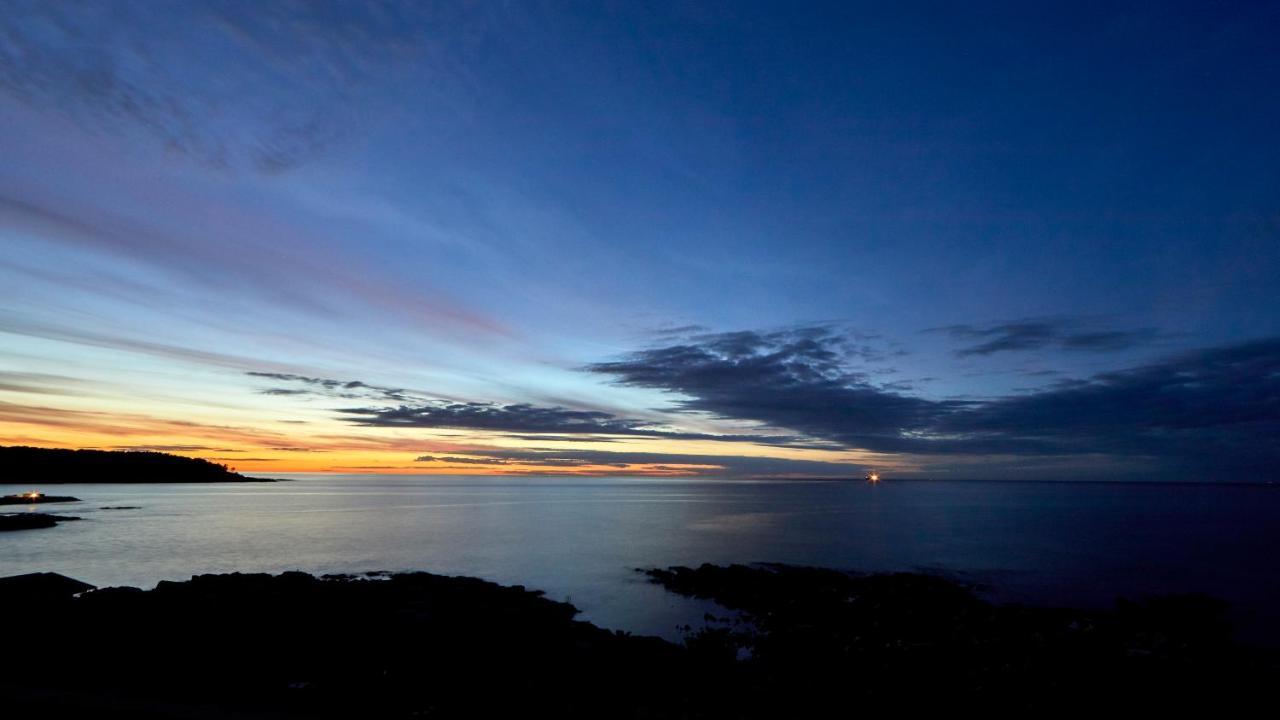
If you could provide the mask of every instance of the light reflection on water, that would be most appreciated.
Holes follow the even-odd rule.
[[[262,485],[65,485],[53,489],[84,499],[82,503],[42,506],[44,511],[78,515],[85,519],[50,529],[0,534],[0,575],[39,571],[59,572],[98,585],[139,585],[209,572],[302,570],[315,573],[418,569],[474,576],[546,590],[555,599],[570,599],[590,620],[609,627],[674,637],[676,624],[697,623],[707,606],[678,599],[645,582],[632,568],[678,564],[773,561],[872,571],[928,569],[994,585],[1001,599],[1106,606],[1116,594],[1197,591],[1213,593],[1236,603],[1246,629],[1275,638],[1280,605],[1280,567],[1274,551],[1280,538],[1280,489],[1273,486],[1065,483],[889,482],[874,486],[859,482],[722,482],[641,479],[491,478],[376,476],[322,476]],[[122,504],[140,509],[101,510]]]

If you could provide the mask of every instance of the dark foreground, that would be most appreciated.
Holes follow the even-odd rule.
[[[0,701],[18,717],[77,715],[97,717],[643,717],[647,718],[848,716],[874,711],[1180,711],[1228,712],[1263,694],[1278,679],[1274,656],[1234,644],[1220,604],[1204,598],[1171,598],[1123,606],[1111,613],[991,606],[954,582],[918,575],[851,576],[831,571],[779,566],[649,570],[649,577],[676,592],[714,599],[744,615],[691,634],[685,646],[603,630],[573,619],[576,609],[522,588],[421,573],[371,577],[313,577],[305,574],[200,576],[183,583],[162,583],[153,591],[118,588],[69,595],[84,587],[57,575],[0,584],[0,614],[9,619],[0,656]]]

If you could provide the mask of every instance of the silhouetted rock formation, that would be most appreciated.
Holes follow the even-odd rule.
[[[918,575],[855,576],[800,567],[705,567],[650,571],[650,576],[681,593],[714,598],[741,611],[746,619],[692,633],[686,646],[610,632],[573,619],[576,609],[522,588],[424,573],[368,576],[213,575],[159,584],[156,589],[110,588],[72,596],[71,587],[43,597],[0,590],[0,617],[25,619],[7,628],[0,660],[0,701],[13,716],[152,717],[363,717],[806,718],[907,711],[1058,714],[1071,710],[1124,710],[1141,713],[1210,711],[1226,717],[1269,692],[1277,680],[1274,659],[1233,646],[1212,600],[1180,598],[1125,605],[1114,614],[992,606],[954,582]]]
[[[55,573],[44,572],[12,576],[0,578],[0,601],[11,607],[66,600],[79,593],[95,589],[95,586]]]
[[[908,573],[861,576],[831,570],[777,565],[703,567],[644,570],[651,579],[676,593],[713,600],[740,613],[737,618],[689,634],[686,644],[706,657],[750,656],[720,681],[735,687],[734,700],[744,714],[804,716],[836,703],[861,708],[952,710],[959,708],[1051,711],[1126,708],[1133,711],[1202,709],[1220,711],[1227,707],[1247,707],[1244,700],[1280,678],[1273,653],[1238,647],[1225,620],[1226,604],[1204,596],[1172,596],[1137,602],[1120,601],[1116,612],[992,605],[976,596],[969,587],[938,577]]]
[[[274,482],[246,476],[229,470],[227,466],[196,458],[190,458],[157,452],[52,449],[20,446],[0,447],[0,483],[21,483],[35,486],[54,483],[175,483],[198,482]]]
[[[0,505],[25,505],[68,502],[77,502],[81,499],[71,496],[61,496],[41,495],[33,496],[25,494],[15,494],[0,497]]]
[[[113,587],[54,602],[0,592],[0,617],[42,619],[6,627],[0,658],[0,703],[13,718],[85,712],[96,718],[103,709],[127,708],[130,717],[170,717],[231,715],[239,711],[295,713],[303,717],[477,717],[530,716],[536,709],[553,710],[556,717],[630,717],[637,709],[655,708],[654,717],[668,717],[681,704],[666,689],[685,675],[681,648],[661,640],[616,634],[573,619],[576,609],[520,587],[504,587],[480,580],[413,573],[372,579],[287,573],[280,575],[205,575],[186,582],[162,582],[152,591]]]
[[[8,514],[0,514],[0,531],[13,531],[54,527],[59,522],[80,520],[80,517],[43,513],[10,513]]]

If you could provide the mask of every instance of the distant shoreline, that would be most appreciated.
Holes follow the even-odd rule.
[[[133,480],[113,478],[109,479],[81,478],[56,477],[33,478],[22,480],[0,480],[0,486],[25,487],[34,487],[44,485],[66,485],[70,484],[103,485],[121,484],[125,485],[154,484],[206,484],[229,483],[263,483],[292,482],[287,478],[266,478],[246,477],[242,479],[142,479]]]
[[[243,475],[226,466],[198,458],[191,458],[159,452],[52,449],[23,446],[0,446],[0,485],[95,484],[222,483],[280,482],[273,478],[260,478]]]

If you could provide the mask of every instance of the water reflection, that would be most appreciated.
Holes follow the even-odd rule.
[[[1271,550],[1279,539],[1280,494],[1270,487],[1000,483],[741,483],[690,481],[331,476],[273,485],[61,486],[84,501],[59,507],[83,521],[0,537],[0,574],[52,570],[99,585],[151,585],[162,579],[184,579],[194,573],[299,569],[311,572],[423,569],[543,588],[554,598],[570,597],[591,619],[609,626],[672,636],[674,626],[701,616],[701,610],[646,584],[632,571],[636,566],[773,561],[868,570],[937,569],[992,583],[1011,599],[1106,604],[1117,594],[1198,590],[1219,594],[1243,607],[1258,626],[1274,626],[1280,573]]]

